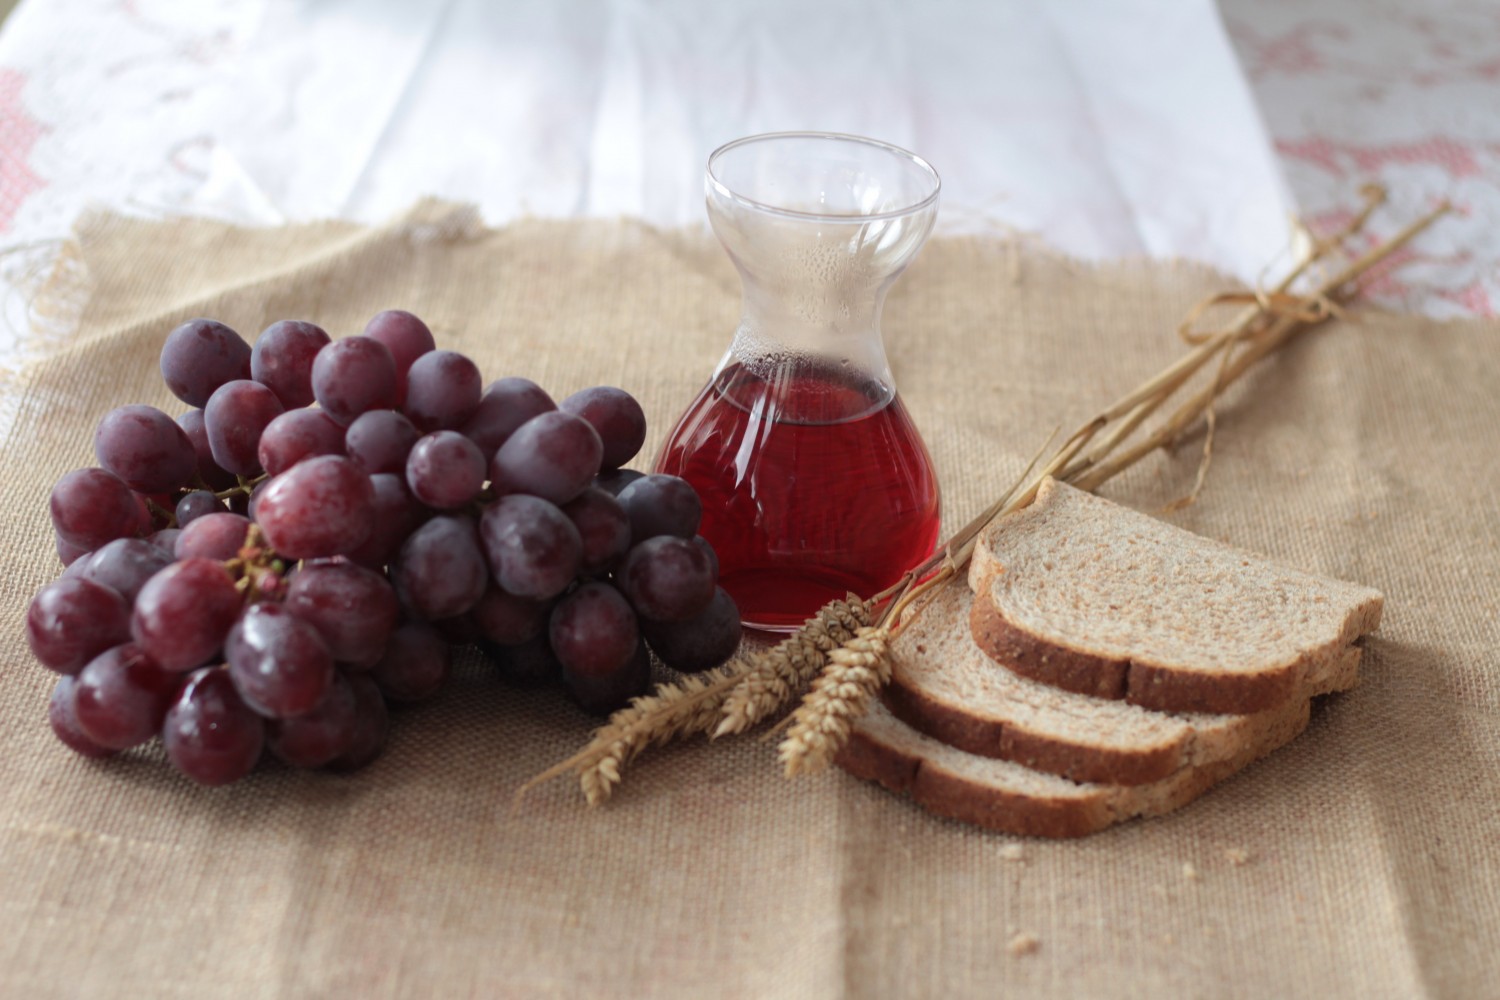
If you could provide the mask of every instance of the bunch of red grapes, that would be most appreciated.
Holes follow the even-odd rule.
[[[431,696],[449,674],[453,647],[477,643],[514,681],[558,680],[586,710],[606,714],[649,687],[650,649],[673,670],[698,671],[727,660],[740,640],[739,610],[717,583],[717,558],[697,532],[701,502],[685,480],[624,469],[645,441],[646,421],[639,403],[621,389],[595,386],[556,402],[524,378],[503,378],[484,389],[477,365],[460,353],[437,349],[428,327],[409,312],[390,311],[374,316],[362,334],[335,341],[310,322],[278,321],[251,345],[222,323],[197,318],[171,332],[161,352],[161,373],[170,390],[193,409],[175,420],[149,405],[123,406],[102,418],[93,439],[99,467],[70,471],[53,488],[49,505],[64,573],[34,596],[27,614],[27,638],[38,661],[59,674],[48,712],[56,736],[81,755],[102,757],[161,736],[168,760],[187,777],[206,785],[230,784],[250,771],[266,749],[290,766],[353,769],[374,760],[386,741],[388,705]]]

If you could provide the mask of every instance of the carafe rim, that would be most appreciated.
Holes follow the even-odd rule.
[[[940,196],[942,185],[941,177],[933,166],[921,156],[894,144],[853,134],[823,131],[781,131],[745,136],[721,145],[710,154],[705,173],[706,183],[717,196],[743,208],[784,218],[829,223],[858,224],[897,219],[919,214],[934,207]],[[724,155],[749,144],[770,141],[808,139],[831,140],[856,144],[884,151],[914,165],[930,179],[931,189],[923,198],[907,206],[874,213],[820,212],[787,208],[754,199],[733,189],[715,173],[715,167]]]

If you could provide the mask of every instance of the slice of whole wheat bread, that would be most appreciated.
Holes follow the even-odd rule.
[[[1279,567],[1260,556],[1208,539],[1050,479],[1045,481],[1034,503],[989,525],[979,538],[968,576],[975,595],[970,622],[974,641],[994,660],[1025,676],[1067,690],[1169,711],[1247,714],[1280,706],[1305,687],[1304,676],[1378,626],[1384,598],[1369,588]]]
[[[1154,783],[1130,786],[1074,782],[1008,761],[973,755],[934,740],[900,721],[879,701],[858,723],[836,761],[855,777],[877,781],[891,791],[910,794],[914,801],[936,814],[1005,832],[1056,838],[1079,837],[1135,817],[1161,815],[1192,801],[1217,783],[1290,741],[1307,726],[1310,703],[1297,699],[1274,711],[1275,724],[1267,727],[1231,757],[1210,763],[1189,765]]]
[[[1070,692],[1023,677],[995,663],[973,641],[968,623],[974,597],[961,579],[944,585],[892,642],[893,674],[885,695],[890,711],[916,730],[968,753],[1012,761],[1078,781],[1136,785],[1163,780],[1184,767],[1230,759],[1280,721],[1277,710],[1246,715],[1162,713],[1122,702]],[[1313,664],[1303,674],[1297,699],[1350,688],[1357,682],[1360,649],[1349,646],[1338,655]]]

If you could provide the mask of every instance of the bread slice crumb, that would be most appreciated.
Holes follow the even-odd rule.
[[[1196,881],[1200,880],[1201,876],[1195,865],[1191,862],[1184,862],[1182,866],[1182,874],[1185,879]]]
[[[1242,866],[1248,863],[1250,859],[1250,855],[1246,850],[1236,847],[1224,848],[1223,854],[1226,860],[1233,866]]]
[[[1007,947],[1008,952],[1013,956],[1019,957],[1036,953],[1040,946],[1039,938],[1034,934],[1023,932],[1013,936]]]
[[[1025,855],[1024,848],[1020,843],[1010,843],[1002,846],[999,853],[1001,858],[1009,862],[1019,862],[1023,860]]]

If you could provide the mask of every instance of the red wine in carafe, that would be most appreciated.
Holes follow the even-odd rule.
[[[746,625],[771,630],[793,630],[829,601],[853,592],[865,598],[887,587],[934,550],[939,532],[939,493],[931,461],[899,396],[880,382],[835,364],[804,363],[750,367],[735,361],[717,375],[684,414],[658,460],[656,470],[686,478],[698,491],[705,508],[700,533],[715,547],[721,563],[720,583],[737,602]]]

